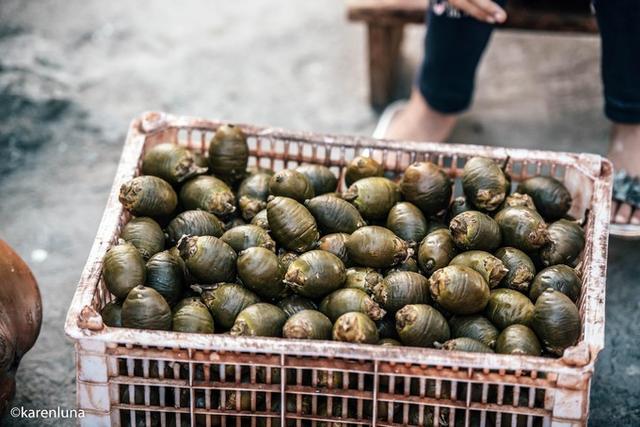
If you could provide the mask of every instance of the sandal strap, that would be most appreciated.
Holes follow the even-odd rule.
[[[614,175],[613,186],[613,199],[619,202],[625,202],[632,181],[632,177],[624,170],[620,170]]]
[[[623,170],[615,173],[613,185],[613,199],[619,202],[629,204],[635,207],[640,207],[640,177],[633,177]]]
[[[627,203],[636,208],[640,207],[640,177],[634,177],[631,185],[627,194],[626,203]]]

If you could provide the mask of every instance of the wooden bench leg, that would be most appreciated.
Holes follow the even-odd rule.
[[[385,107],[391,100],[393,93],[397,71],[397,67],[403,34],[403,24],[379,24],[371,22],[368,25],[370,96],[370,100],[371,104],[374,108],[381,109]]]

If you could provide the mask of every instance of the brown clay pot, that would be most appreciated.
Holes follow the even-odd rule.
[[[36,281],[28,266],[6,242],[0,239],[0,413],[4,411],[15,392],[15,375],[20,361],[24,355],[34,344],[39,334],[42,318],[42,306],[40,292]]]

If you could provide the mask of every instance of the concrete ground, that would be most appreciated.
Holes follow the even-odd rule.
[[[0,9],[0,233],[29,263],[39,281],[44,301],[44,324],[37,344],[21,363],[14,405],[29,408],[73,408],[75,396],[73,346],[64,336],[63,321],[94,236],[112,181],[129,119],[148,109],[324,132],[370,134],[378,117],[368,108],[364,28],[345,22],[343,1],[254,0],[246,2],[185,1],[178,8],[171,1],[137,2],[38,1],[4,0]],[[601,87],[599,77],[599,43],[597,38],[500,32],[494,39],[479,74],[474,108],[465,114],[451,140],[460,142],[605,153],[608,125],[601,112]],[[637,346],[640,302],[635,286],[640,275],[640,253],[635,242],[611,239],[607,297],[606,347],[599,359],[591,397],[591,425],[640,426],[640,353]],[[420,54],[422,29],[412,29],[406,47],[406,75],[410,75]],[[17,420],[6,417],[3,424],[28,425],[61,425],[60,420]]]

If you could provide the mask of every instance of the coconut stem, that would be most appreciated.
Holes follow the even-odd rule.
[[[235,336],[242,336],[251,335],[250,330],[246,322],[242,320],[237,320],[231,328],[230,335]]]
[[[138,194],[141,192],[141,187],[137,181],[133,180],[125,183],[121,186],[120,190],[119,199],[125,208],[129,210],[135,205],[138,198]]]
[[[185,236],[181,237],[177,244],[178,249],[182,258],[186,260],[195,254],[197,250],[197,237],[184,235]]]
[[[305,320],[301,320],[297,323],[287,323],[283,329],[283,335],[288,338],[299,339],[307,339],[311,338],[313,329],[311,324]]]
[[[396,322],[398,329],[402,329],[409,325],[414,324],[417,318],[417,312],[412,306],[406,306],[396,313]]]
[[[379,306],[374,300],[368,297],[364,302],[364,306],[366,314],[373,320],[379,320],[383,318],[386,313],[386,311]]]

